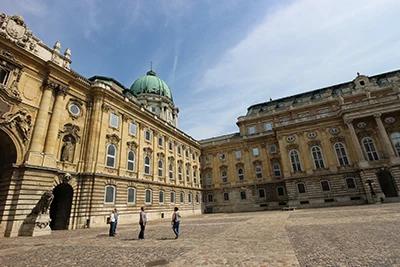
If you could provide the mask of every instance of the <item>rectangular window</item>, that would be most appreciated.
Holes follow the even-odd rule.
[[[213,195],[212,194],[208,194],[207,197],[208,202],[213,202]]]
[[[331,189],[330,190],[330,185],[329,181],[321,181],[321,185],[322,191],[330,191]]]
[[[276,153],[277,152],[276,147],[275,145],[270,145],[269,147],[270,153]]]
[[[105,191],[105,203],[114,203],[115,201],[115,187],[113,186],[106,186]]]
[[[254,134],[255,132],[255,126],[249,126],[248,129],[248,133],[250,134]]]
[[[130,123],[129,128],[129,134],[136,136],[136,124],[132,123]]]
[[[240,196],[241,200],[245,200],[246,198],[246,192],[245,191],[241,191],[240,194]]]
[[[169,151],[173,151],[173,144],[170,140],[168,145],[169,147]]]
[[[254,156],[258,156],[259,154],[258,148],[254,148],[252,149],[253,155]]]
[[[158,146],[162,147],[163,145],[163,140],[164,140],[162,136],[159,136],[158,139]]]
[[[145,140],[149,142],[151,142],[151,132],[148,130],[146,130],[145,133]]]
[[[242,156],[241,151],[237,151],[235,152],[236,158],[236,159],[240,159]]]
[[[206,175],[206,185],[212,185],[212,176],[211,172],[208,172]]]
[[[113,128],[118,128],[119,124],[119,116],[113,113],[110,113],[110,126],[115,127]]]
[[[272,129],[272,123],[265,123],[265,127],[266,131],[271,131]]]

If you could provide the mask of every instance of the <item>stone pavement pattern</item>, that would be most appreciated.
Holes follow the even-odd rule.
[[[214,266],[400,266],[400,203],[378,205],[342,207],[320,209],[288,211],[277,211],[225,214],[212,214],[183,218],[180,238],[175,241],[169,219],[150,221],[146,229],[145,240],[138,240],[139,225],[123,225],[121,220],[116,237],[107,237],[108,228],[84,229],[68,231],[54,231],[50,236],[6,238],[0,239],[0,266]]]

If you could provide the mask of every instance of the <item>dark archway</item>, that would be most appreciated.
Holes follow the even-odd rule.
[[[52,230],[66,230],[68,229],[71,210],[73,195],[73,188],[67,183],[62,183],[55,187],[53,191],[54,197],[53,201],[50,208],[50,215],[51,221],[50,226]]]
[[[386,171],[381,171],[377,173],[377,175],[379,182],[381,188],[386,197],[398,197],[398,193],[392,176],[390,172]]]
[[[17,151],[15,146],[11,138],[2,130],[0,130],[0,222],[2,222],[7,196],[9,193],[9,189],[12,175],[14,170],[13,167],[13,163],[16,163],[17,157]]]

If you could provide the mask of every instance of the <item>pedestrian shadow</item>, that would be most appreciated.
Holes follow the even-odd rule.
[[[167,237],[169,238],[165,237],[160,237],[162,238],[157,238],[157,240],[175,240],[175,237],[170,237],[172,238]]]
[[[109,237],[109,234],[100,234],[96,236],[96,238],[107,237]]]
[[[121,239],[121,241],[137,241],[140,239],[136,238],[123,238],[125,239]]]

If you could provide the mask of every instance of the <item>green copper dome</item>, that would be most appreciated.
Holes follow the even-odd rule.
[[[167,97],[172,101],[172,94],[170,89],[166,82],[161,79],[162,78],[157,77],[155,72],[151,70],[147,72],[146,76],[144,76],[136,80],[132,85],[130,89],[131,92],[136,96],[140,94],[146,93],[149,94],[154,94]]]

